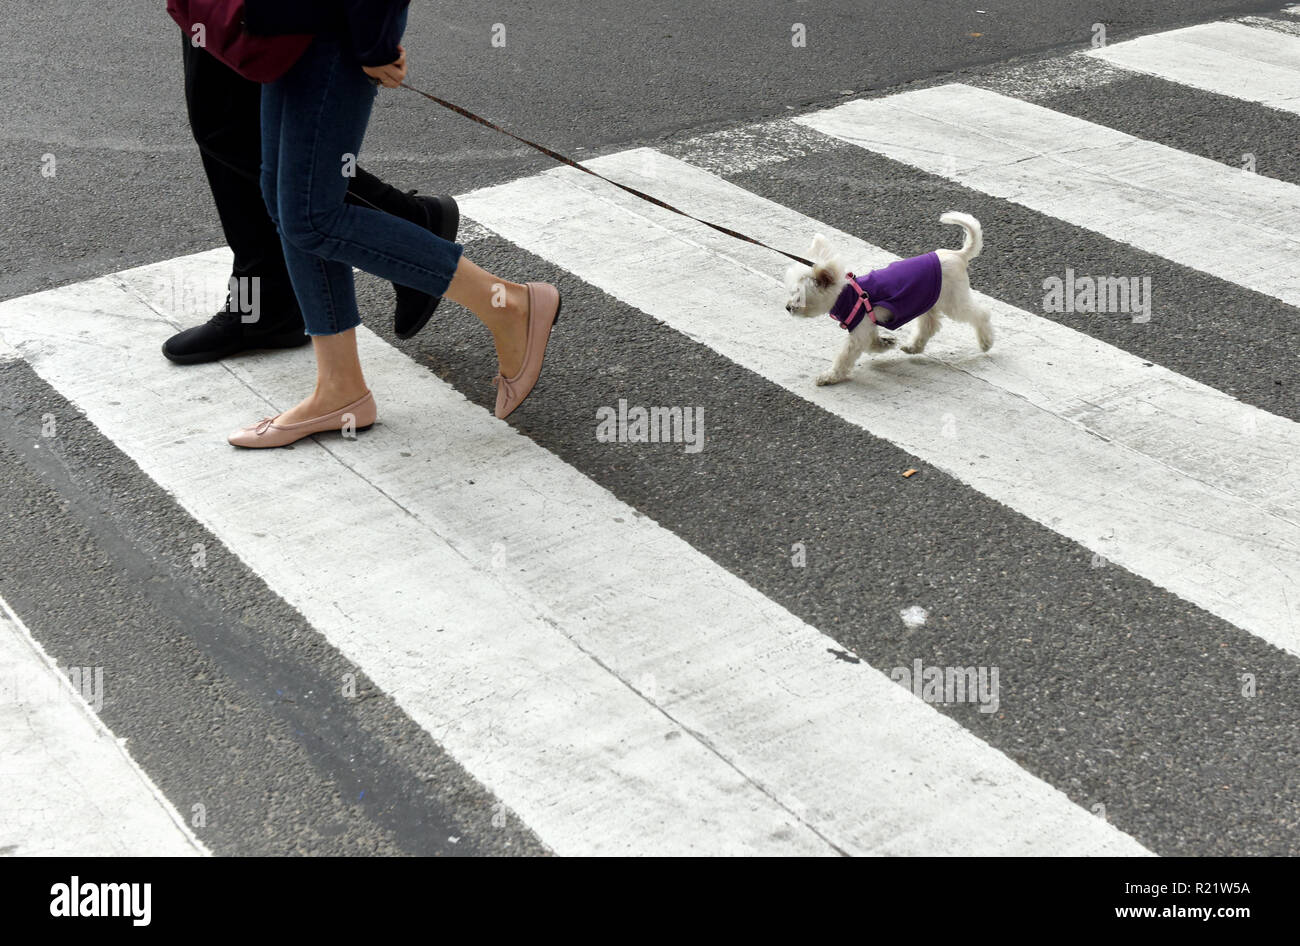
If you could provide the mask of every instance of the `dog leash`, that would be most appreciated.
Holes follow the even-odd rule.
[[[725,235],[780,254],[796,262],[813,267],[812,261],[772,246],[732,229],[694,216],[662,200],[630,186],[611,179],[552,149],[522,137],[462,107],[416,88],[403,81],[402,86],[461,116],[505,135],[563,164],[595,177],[644,201],[701,224]]]

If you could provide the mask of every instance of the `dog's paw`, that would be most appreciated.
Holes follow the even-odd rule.
[[[921,354],[924,350],[925,345],[918,346],[914,344],[911,344],[901,347],[901,351],[908,354]]]
[[[847,376],[839,374],[833,371],[829,371],[821,374],[816,377],[816,385],[821,386],[832,385],[840,383],[845,380]]]

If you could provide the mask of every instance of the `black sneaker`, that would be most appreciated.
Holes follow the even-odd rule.
[[[224,308],[206,323],[186,329],[168,339],[162,346],[163,355],[174,363],[188,365],[215,361],[240,352],[269,349],[283,349],[300,347],[310,342],[310,337],[305,333],[301,318],[296,312],[293,321],[283,320],[272,323],[243,323],[240,313]]]
[[[401,339],[411,339],[428,323],[441,301],[441,297],[431,295],[412,288],[394,284],[396,295],[396,305],[394,319],[395,334]],[[447,241],[454,242],[459,228],[460,216],[457,202],[449,194],[436,197],[417,196],[415,191],[411,191],[412,197],[425,208],[427,219],[426,228]]]

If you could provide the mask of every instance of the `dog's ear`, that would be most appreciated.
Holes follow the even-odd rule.
[[[811,276],[814,283],[818,289],[824,290],[829,288],[833,285],[837,278],[834,268],[831,264],[824,262],[819,262],[813,267]]]
[[[821,234],[816,234],[813,238],[809,251],[809,258],[815,260],[822,260],[828,258],[831,252],[831,247],[829,241]]]

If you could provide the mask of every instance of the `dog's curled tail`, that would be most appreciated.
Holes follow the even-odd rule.
[[[961,226],[965,232],[964,244],[958,252],[967,263],[979,256],[983,248],[982,228],[978,220],[969,214],[958,212],[946,212],[940,218],[941,223]]]

